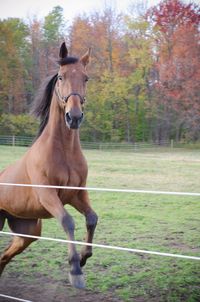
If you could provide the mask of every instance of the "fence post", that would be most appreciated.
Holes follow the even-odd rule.
[[[134,142],[134,150],[136,153],[137,149],[137,144],[138,143]]]
[[[171,139],[171,149],[173,149],[174,145],[174,141],[175,140]]]
[[[12,138],[12,146],[15,146],[15,135],[13,135]]]

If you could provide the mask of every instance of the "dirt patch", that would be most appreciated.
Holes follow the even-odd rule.
[[[115,296],[112,292],[105,294],[100,293],[91,291],[86,289],[82,290],[73,289],[68,282],[63,280],[55,281],[52,279],[44,276],[38,275],[35,276],[35,278],[31,283],[29,279],[27,282],[27,275],[23,278],[16,273],[11,276],[6,275],[1,277],[0,282],[0,294],[11,296],[26,300],[29,300],[33,302],[123,302],[122,300]],[[7,298],[0,297],[0,302],[9,302],[13,300]]]

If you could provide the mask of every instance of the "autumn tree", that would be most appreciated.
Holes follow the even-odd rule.
[[[61,43],[61,41],[65,39],[66,22],[63,15],[63,8],[59,6],[55,6],[52,10],[44,19],[44,23],[42,27],[43,33],[43,45],[44,49],[43,51],[44,59],[45,65],[44,63],[45,76],[47,76],[51,73],[52,69],[55,69],[54,60],[57,56],[59,44]]]
[[[91,79],[88,92],[88,103],[90,102],[87,108],[87,118],[81,133],[90,133],[90,137],[94,140],[110,140],[114,139],[113,130],[115,118],[114,101],[113,93],[111,91],[103,88],[109,83],[109,88],[114,86],[114,78],[119,66],[122,45],[120,36],[118,31],[120,16],[117,16],[111,9],[106,9],[102,14],[96,12],[89,16],[80,16],[75,19],[70,31],[71,52],[81,56],[84,48],[92,47],[92,62],[89,67],[89,71]]]
[[[142,0],[134,4],[134,9],[129,11],[129,15],[117,14],[113,7],[106,6],[104,10],[78,16],[74,19],[69,27],[63,15],[63,9],[59,6],[54,7],[44,19],[39,20],[34,16],[26,23],[19,19],[0,20],[0,126],[10,133],[25,133],[19,124],[24,125],[28,117],[20,114],[28,111],[29,107],[40,84],[46,76],[55,72],[58,67],[55,63],[61,41],[66,40],[70,54],[80,57],[88,47],[92,47],[92,59],[88,69],[90,80],[88,87],[88,104],[86,108],[86,118],[81,131],[82,140],[93,141],[122,141],[131,142],[149,140],[156,140],[161,142],[170,138],[195,140],[200,138],[200,46],[199,42],[200,14],[199,6],[192,3],[186,4],[179,0],[165,0],[148,10],[146,15],[147,0]],[[7,121],[12,124],[11,130],[6,127]]]
[[[147,126],[148,121],[147,112],[147,107],[146,105],[150,98],[151,71],[153,67],[153,56],[152,47],[153,43],[152,38],[151,29],[148,22],[144,18],[144,16],[141,16],[136,19],[136,18],[127,17],[126,20],[127,28],[125,38],[128,44],[128,48],[129,66],[132,66],[132,69],[128,76],[129,87],[127,96],[126,98],[127,108],[130,112],[130,116],[129,120],[132,121],[129,127],[132,131],[132,137],[134,141],[141,140],[146,140],[149,136],[150,129],[149,125]]]
[[[26,66],[27,52],[29,48],[29,45],[26,39],[28,35],[28,29],[26,25],[20,19],[14,18],[9,19],[0,21],[0,62],[1,66],[0,73],[0,89],[1,93],[0,98],[0,110],[4,112],[14,113],[18,113],[23,112],[26,108],[26,98],[25,89],[28,84],[27,82],[28,80],[26,76]]]
[[[157,32],[155,42],[155,53],[157,57],[157,80],[154,87],[157,95],[157,115],[158,119],[157,135],[158,139],[167,139],[174,136],[177,140],[185,136],[185,129],[195,130],[193,134],[197,133],[199,121],[199,79],[199,71],[200,63],[199,56],[200,52],[199,45],[199,36],[200,10],[198,6],[194,4],[185,4],[178,0],[167,0],[162,2],[157,6],[149,10],[148,15],[149,20]]]
[[[100,74],[106,70],[110,72],[114,71],[117,67],[120,61],[120,49],[121,45],[120,40],[120,31],[119,29],[122,22],[122,16],[117,14],[110,8],[106,8],[102,13],[96,12],[88,16],[87,15],[79,16],[75,18],[70,30],[69,40],[70,44],[70,51],[76,54],[80,55],[84,48],[92,47],[93,63],[92,72],[94,68],[94,73]]]
[[[42,22],[37,19],[34,15],[33,18],[29,20],[30,37],[31,41],[31,53],[30,53],[32,60],[31,72],[32,74],[32,84],[33,92],[37,90],[38,89],[41,82],[42,64],[41,59],[42,61]]]

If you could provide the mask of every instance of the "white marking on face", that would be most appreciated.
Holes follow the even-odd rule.
[[[76,69],[74,69],[73,68],[72,73],[76,73]]]

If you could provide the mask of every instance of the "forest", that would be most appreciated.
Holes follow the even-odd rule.
[[[12,135],[33,136],[37,133],[38,121],[29,113],[36,92],[45,78],[55,73],[58,68],[57,61],[60,44],[65,40],[71,55],[80,57],[90,46],[92,50],[92,59],[88,71],[90,79],[87,91],[87,103],[85,109],[85,120],[81,129],[81,140],[91,142],[128,142],[153,141],[160,142],[172,139],[178,141],[200,141],[200,6],[192,2],[186,3],[180,0],[162,0],[158,5],[148,8],[144,0],[132,5],[128,14],[118,13],[111,7],[105,7],[103,10],[77,16],[71,21],[65,19],[63,8],[56,5],[42,20],[34,16],[25,19],[11,18],[0,20],[0,135]]]

